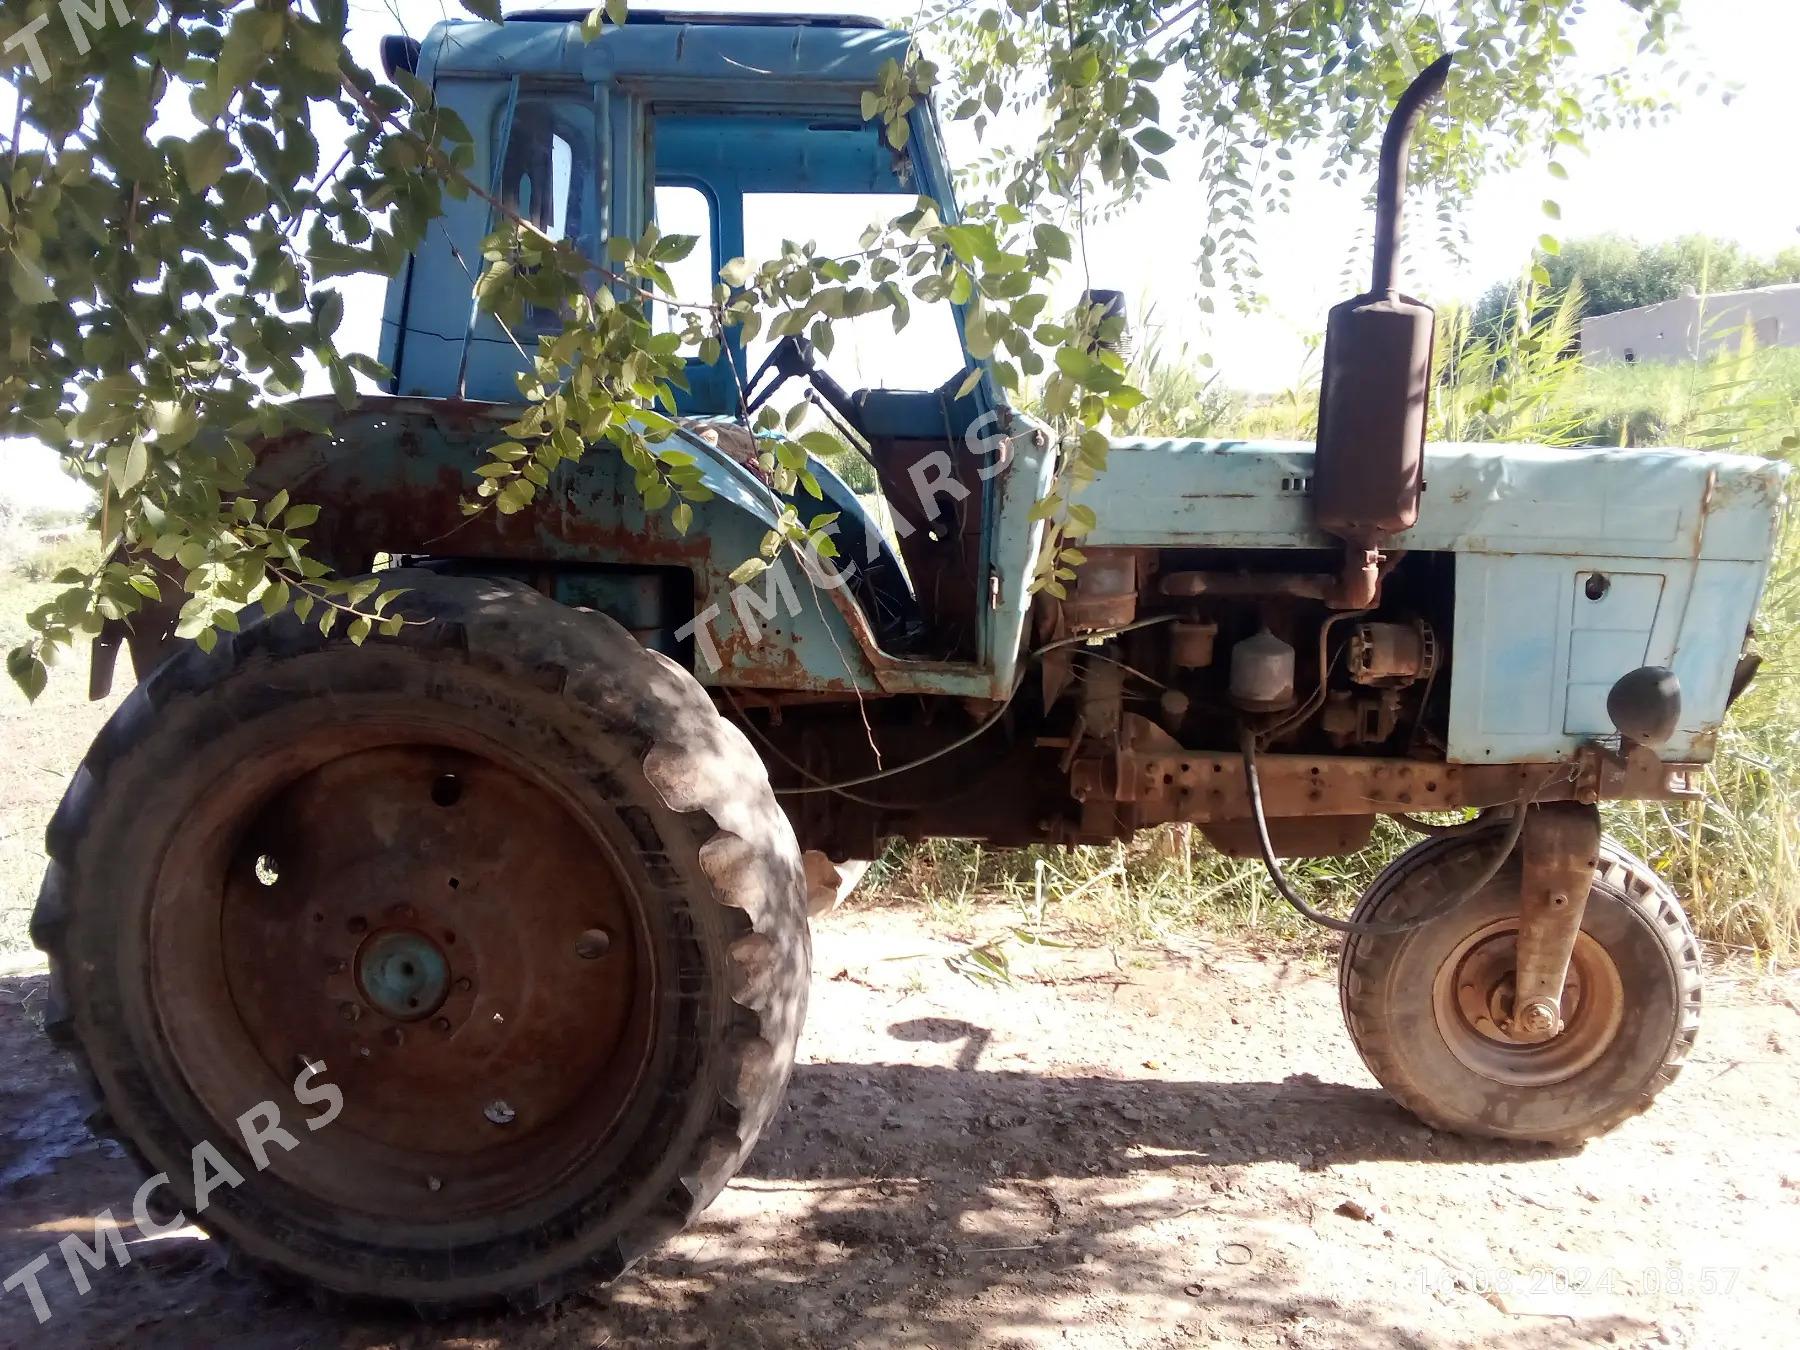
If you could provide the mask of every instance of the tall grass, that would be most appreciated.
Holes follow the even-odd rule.
[[[1789,515],[1754,629],[1763,665],[1756,681],[1734,706],[1721,733],[1704,799],[1679,808],[1645,803],[1620,804],[1609,811],[1609,827],[1673,882],[1705,937],[1786,963],[1800,955],[1800,534]],[[1800,350],[1757,350],[1747,339],[1737,351],[1703,363],[1674,366],[1611,366],[1589,371],[1574,391],[1598,442],[1684,445],[1726,449],[1793,461],[1800,448]]]
[[[1548,297],[1526,289],[1499,333],[1478,338],[1462,312],[1441,315],[1432,432],[1433,440],[1494,440],[1617,446],[1682,445],[1793,459],[1800,418],[1800,350],[1756,350],[1751,345],[1702,363],[1589,367],[1574,349],[1580,303],[1578,291]],[[1607,828],[1672,881],[1705,939],[1785,964],[1800,959],[1800,529],[1783,536],[1757,625],[1763,673],[1731,711],[1700,801],[1680,804],[1620,803],[1606,809]],[[946,840],[890,848],[870,878],[870,892],[925,904],[954,920],[992,903],[1017,909],[1017,932],[1026,937],[1048,923],[1085,939],[1161,940],[1207,925],[1297,934],[1305,927],[1274,897],[1258,864],[1221,858],[1187,827],[1167,827],[1109,847],[999,851]],[[1168,355],[1153,346],[1139,354],[1140,372],[1158,391],[1133,431],[1147,435],[1205,434],[1307,440],[1316,433],[1317,383],[1310,369],[1282,396],[1238,403],[1233,417],[1221,416],[1225,395],[1198,373],[1165,370]],[[1350,900],[1415,837],[1383,820],[1371,847],[1352,858],[1315,860],[1292,868],[1315,895]]]

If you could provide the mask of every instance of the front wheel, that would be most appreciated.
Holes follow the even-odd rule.
[[[805,1005],[808,939],[798,846],[752,750],[688,674],[603,617],[577,613],[509,583],[397,571],[403,633],[356,648],[282,616],[175,658],[152,674],[103,729],[55,816],[34,935],[53,960],[47,1027],[90,1071],[114,1128],[173,1202],[256,1266],[324,1291],[443,1309],[506,1302],[529,1306],[613,1277],[692,1219],[729,1180],[779,1105]]]
[[[1701,993],[1701,952],[1678,902],[1649,866],[1605,838],[1562,996],[1564,1028],[1547,1042],[1517,1042],[1509,1034],[1521,864],[1511,859],[1477,897],[1436,921],[1402,934],[1348,937],[1340,958],[1340,999],[1350,1035],[1369,1070],[1402,1105],[1432,1127],[1473,1135],[1571,1146],[1603,1133],[1644,1110],[1677,1075],[1697,1034]],[[1433,839],[1409,849],[1377,878],[1354,912],[1358,921],[1400,919],[1430,911],[1479,872],[1495,845],[1497,831]]]

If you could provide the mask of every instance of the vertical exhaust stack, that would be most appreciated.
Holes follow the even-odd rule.
[[[1442,90],[1453,62],[1448,54],[1429,66],[1402,95],[1385,135],[1380,156],[1372,290],[1332,309],[1327,326],[1312,493],[1315,520],[1320,529],[1345,541],[1346,551],[1340,585],[1327,602],[1339,609],[1369,608],[1379,589],[1381,543],[1389,536],[1410,528],[1418,518],[1435,328],[1434,309],[1397,291],[1395,280],[1412,132],[1426,102]]]

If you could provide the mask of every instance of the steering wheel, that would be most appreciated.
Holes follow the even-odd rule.
[[[791,334],[779,340],[746,384],[746,409],[754,413],[794,376],[800,375],[854,428],[860,432],[861,421],[847,391],[818,364],[815,345],[801,334]],[[774,376],[760,391],[766,376]]]
[[[790,379],[796,375],[810,376],[817,370],[816,349],[810,340],[799,334],[790,334],[777,342],[747,383],[747,406],[752,412],[764,404]],[[758,387],[772,371],[776,377],[758,393]]]

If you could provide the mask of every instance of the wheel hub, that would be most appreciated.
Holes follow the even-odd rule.
[[[441,1007],[450,990],[450,965],[441,948],[424,934],[413,930],[389,930],[371,934],[361,947],[356,960],[356,979],[364,999],[377,1011],[397,1021],[417,1021],[432,1016]]]
[[[1622,1020],[1623,988],[1617,968],[1602,946],[1584,932],[1577,935],[1561,997],[1562,1025],[1554,1030],[1531,1024],[1533,1008],[1516,1008],[1514,979],[1518,926],[1516,918],[1494,922],[1467,936],[1443,962],[1434,981],[1433,1008],[1438,1029],[1450,1051],[1464,1066],[1493,1081],[1516,1087],[1542,1086],[1568,1079],[1594,1063],[1616,1036]]]

